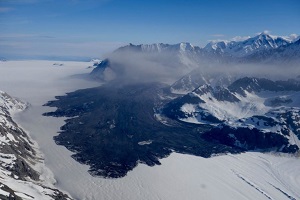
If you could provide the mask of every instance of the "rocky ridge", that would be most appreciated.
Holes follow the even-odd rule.
[[[42,159],[38,152],[38,151],[34,144],[21,127],[16,124],[12,117],[14,113],[22,111],[28,107],[29,105],[18,99],[11,96],[4,92],[0,91],[0,199],[6,200],[17,199],[38,199],[61,200],[70,200],[70,197],[52,186],[44,180],[40,179],[40,173],[37,166],[42,166]]]

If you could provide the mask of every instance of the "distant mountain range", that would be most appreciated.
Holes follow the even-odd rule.
[[[281,56],[283,60],[290,59],[299,59],[300,53],[300,36],[292,39],[281,36],[273,36],[263,32],[260,34],[249,38],[245,40],[239,41],[230,41],[226,40],[222,41],[213,41],[209,43],[203,48],[196,46],[194,46],[190,43],[181,43],[173,45],[160,43],[150,45],[146,44],[136,45],[130,44],[127,46],[122,47],[116,50],[116,52],[129,51],[134,52],[157,53],[165,53],[167,52],[173,54],[184,55],[190,58],[196,58],[204,60],[210,60],[213,58],[217,58],[222,61],[226,60],[242,62],[251,61],[258,61],[260,62],[269,59],[266,61],[271,61],[271,58],[276,58],[277,61]]]
[[[286,46],[295,42],[297,41],[295,40],[287,39],[283,37],[277,36],[272,36],[268,34],[264,33],[262,33],[254,37],[241,41],[217,41],[211,42],[204,47],[204,50],[210,52],[222,54],[226,54],[229,56],[235,57],[236,58],[249,56],[258,52],[261,52],[270,50],[277,49],[283,46]]]
[[[274,36],[267,34],[263,32],[263,33],[241,41],[213,41],[209,43],[203,48],[197,46],[193,46],[191,43],[167,44],[160,43],[152,44],[145,44],[135,45],[131,44],[117,49],[109,56],[107,61],[99,64],[100,71],[105,71],[109,76],[108,78],[103,76],[102,72],[97,75],[99,69],[95,69],[92,73],[93,76],[111,80],[117,73],[118,69],[111,67],[118,65],[118,67],[127,65],[138,65],[141,60],[148,64],[151,63],[150,67],[156,66],[160,64],[170,72],[176,72],[177,78],[201,66],[221,65],[244,64],[261,64],[292,65],[300,61],[300,38],[296,37],[292,39],[286,37]],[[114,62],[109,68],[107,64]],[[137,70],[145,64],[136,67]]]

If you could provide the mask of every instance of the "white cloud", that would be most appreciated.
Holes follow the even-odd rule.
[[[267,30],[264,30],[263,33],[266,34],[271,34],[271,31]]]
[[[291,34],[288,36],[283,36],[284,38],[290,40],[291,41],[295,41],[299,39],[300,37],[299,35],[295,34]]]
[[[246,40],[250,38],[250,36],[236,36],[231,39],[233,41],[242,41]]]
[[[262,33],[270,35],[271,33],[271,31],[269,30],[264,30],[264,31],[256,33],[255,35],[260,35]]]

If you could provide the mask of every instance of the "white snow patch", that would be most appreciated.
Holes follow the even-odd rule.
[[[146,141],[141,141],[137,143],[142,146],[144,145],[148,145],[152,143],[152,140],[148,140]]]
[[[264,105],[264,103],[265,99],[251,93],[246,93],[246,97],[236,94],[236,95],[240,100],[239,102],[235,102],[221,101],[216,100],[210,93],[206,93],[200,97],[205,103],[200,103],[199,106],[200,107],[205,110],[212,115],[222,121],[225,120],[228,122],[232,122],[237,120],[240,119],[250,117],[254,115],[262,115],[269,111],[270,108]]]
[[[190,104],[184,104],[180,109],[181,111],[187,113],[187,114],[191,114],[195,112],[196,111],[195,106],[196,105]]]
[[[0,188],[0,194],[4,196],[9,197],[9,193],[5,191]]]

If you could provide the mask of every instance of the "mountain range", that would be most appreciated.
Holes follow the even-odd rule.
[[[202,48],[197,46],[193,46],[191,43],[165,44],[161,43],[151,44],[145,44],[135,45],[131,44],[119,48],[109,55],[106,61],[99,63],[97,68],[92,72],[92,76],[97,78],[102,77],[103,80],[114,79],[116,75],[121,73],[123,77],[126,71],[120,69],[126,65],[128,70],[133,65],[136,72],[144,66],[153,69],[148,75],[156,71],[154,78],[163,74],[167,75],[162,78],[174,76],[174,80],[178,79],[184,75],[190,73],[192,70],[202,68],[202,74],[207,73],[207,69],[211,68],[215,69],[215,65],[222,66],[230,66],[240,64],[255,64],[296,66],[300,59],[300,38],[296,37],[292,39],[286,37],[274,36],[264,33],[260,34],[242,41],[212,41]],[[97,73],[100,67],[104,72]],[[113,62],[113,66],[108,64]],[[166,71],[159,71],[163,69]],[[219,68],[217,71],[221,71]]]
[[[274,36],[264,33],[239,41],[214,41],[201,48],[188,43],[181,43],[173,45],[166,44],[136,45],[130,44],[114,51],[110,57],[99,64],[91,73],[91,77],[107,82],[106,73],[113,77],[110,81],[119,79],[125,68],[134,65],[136,69],[151,61],[150,68],[156,69],[150,72],[159,76],[161,71],[156,68],[159,64],[160,68],[166,68],[170,77],[174,71],[178,72],[169,87],[164,89],[170,92],[168,96],[169,101],[159,108],[157,114],[184,124],[210,125],[215,127],[201,136],[206,140],[246,150],[271,150],[294,153],[299,151],[300,143],[300,127],[298,122],[300,115],[299,111],[300,107],[299,94],[300,90],[299,71],[297,67],[300,62],[300,38],[296,37],[292,39],[286,37]],[[124,67],[120,74],[119,65]],[[149,82],[158,80],[151,78]]]
[[[208,59],[217,57],[223,61],[226,60],[243,62],[250,61],[257,61],[261,62],[264,59],[269,59],[281,56],[295,59],[299,59],[300,51],[299,53],[300,38],[298,37],[292,39],[282,36],[275,36],[262,32],[260,34],[242,41],[228,40],[223,40],[211,41],[203,48],[195,46],[190,43],[181,43],[172,45],[160,43],[147,45],[148,44],[136,45],[130,44],[127,46],[121,47],[114,52],[127,51],[137,52],[154,53],[163,53],[167,52],[169,53],[188,56],[190,58]],[[270,62],[272,61],[268,60]]]
[[[277,49],[283,46],[286,46],[293,43],[297,41],[297,39],[293,39],[293,40],[278,36],[274,36],[267,34],[263,32],[263,33],[260,34],[251,38],[241,41],[213,41],[208,44],[203,49],[209,52],[210,52],[222,54],[226,54],[233,57],[237,57],[236,58],[249,56],[255,53],[260,52],[267,51],[273,49]]]

